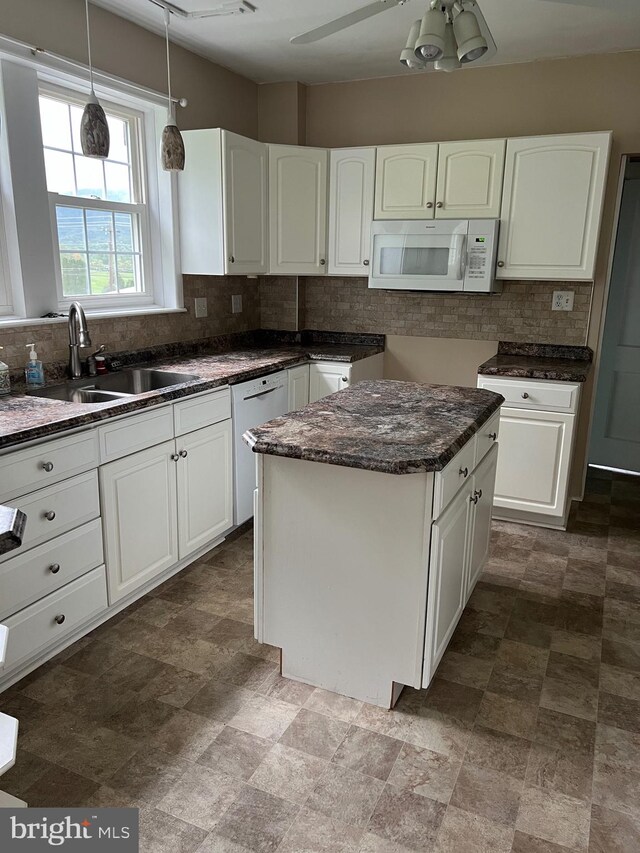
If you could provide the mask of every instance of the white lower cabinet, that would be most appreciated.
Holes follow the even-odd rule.
[[[473,499],[471,513],[472,517],[469,532],[468,567],[466,585],[465,604],[470,596],[484,567],[489,552],[491,528],[491,521],[498,455],[498,446],[496,444],[475,471],[473,481]]]
[[[309,389],[309,402],[314,402],[324,397],[349,387],[351,383],[351,365],[336,363],[310,364]]]
[[[178,562],[176,461],[175,442],[171,440],[104,466],[100,469],[100,477],[109,596],[109,603],[114,603]]]
[[[233,525],[232,473],[232,435],[231,420],[227,420],[183,436],[176,440],[176,447],[179,458],[176,468],[177,472],[178,542],[179,558],[183,559],[223,533]]]
[[[289,411],[296,411],[304,407],[309,403],[310,382],[310,370],[309,365],[302,365],[288,370],[288,407]]]

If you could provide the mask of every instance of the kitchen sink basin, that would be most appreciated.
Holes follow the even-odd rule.
[[[112,402],[119,399],[169,387],[174,385],[199,380],[197,375],[150,369],[137,368],[107,375],[77,380],[29,392],[31,396],[85,404]]]

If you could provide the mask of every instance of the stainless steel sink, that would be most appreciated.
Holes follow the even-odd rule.
[[[150,369],[137,368],[107,375],[77,380],[29,392],[33,396],[75,403],[92,404],[108,402],[166,388],[175,385],[199,380],[197,375]]]

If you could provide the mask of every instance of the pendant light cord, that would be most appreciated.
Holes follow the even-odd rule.
[[[89,0],[85,0],[86,16],[87,43],[90,86],[92,94],[94,90],[93,73],[92,58],[91,45],[90,30],[89,7]]]
[[[170,13],[169,9],[165,7],[164,11],[165,23],[166,49],[167,70],[168,90],[168,111],[169,121],[171,122],[173,118],[173,106],[171,86],[170,54],[169,28],[170,20]]]

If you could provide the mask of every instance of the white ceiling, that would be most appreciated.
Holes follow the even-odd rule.
[[[258,82],[297,81],[312,83],[392,76],[405,73],[399,63],[399,53],[405,42],[411,23],[422,15],[427,5],[426,0],[409,0],[351,28],[314,44],[295,46],[288,43],[291,37],[366,5],[369,0],[251,0],[258,9],[256,13],[237,16],[187,20],[171,16],[171,40]],[[599,7],[572,5],[566,0],[478,0],[498,46],[498,53],[490,64],[503,64],[559,57],[640,49],[640,0],[583,0]],[[90,0],[94,3],[157,32],[163,32],[163,11],[148,0]],[[171,0],[187,11],[217,7],[221,0]]]

